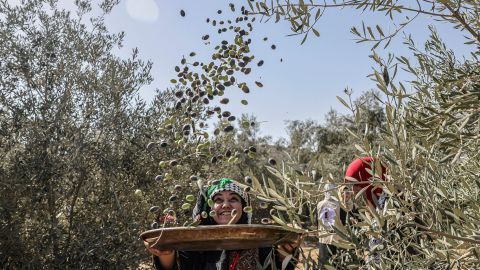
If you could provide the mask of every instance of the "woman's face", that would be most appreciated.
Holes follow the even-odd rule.
[[[353,206],[353,191],[351,187],[347,187],[345,186],[341,188],[340,189],[340,197],[342,202],[347,210],[352,210]]]
[[[221,191],[215,195],[212,199],[214,202],[213,210],[217,213],[213,218],[217,224],[221,225],[225,225],[230,223],[235,224],[240,220],[242,213],[243,215],[241,197],[237,193],[230,191]],[[232,212],[234,209],[236,213],[235,217],[232,216]],[[231,223],[230,221],[233,217],[233,221]]]

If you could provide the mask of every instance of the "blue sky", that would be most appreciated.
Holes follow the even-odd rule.
[[[361,26],[362,19],[371,24],[380,24],[386,32],[394,28],[383,15],[367,13],[363,14],[358,11],[349,9],[333,9],[327,11],[317,27],[321,34],[319,38],[312,35],[305,44],[300,45],[301,37],[285,37],[290,34],[288,24],[280,22],[276,25],[273,21],[263,24],[256,24],[253,36],[252,50],[258,59],[265,59],[265,65],[252,72],[251,79],[261,81],[265,87],[258,89],[253,89],[248,96],[233,86],[225,93],[233,101],[226,107],[235,114],[247,113],[255,115],[262,124],[262,135],[271,135],[275,138],[286,137],[284,121],[310,119],[323,121],[325,113],[333,108],[343,113],[347,112],[336,99],[337,95],[343,96],[343,90],[349,86],[357,96],[362,92],[376,86],[367,76],[372,70],[373,63],[369,57],[371,44],[366,43],[356,44],[350,30],[352,26]],[[204,0],[123,0],[106,19],[109,29],[114,32],[125,31],[126,37],[123,49],[118,52],[120,56],[126,57],[134,47],[139,47],[141,58],[153,60],[154,83],[141,89],[141,96],[148,101],[153,97],[155,88],[164,89],[171,86],[170,79],[175,77],[174,66],[179,64],[181,58],[193,51],[197,52],[198,61],[208,61],[214,46],[205,46],[200,38],[205,34],[217,39],[215,29],[205,22],[207,17],[228,18],[231,13],[228,7],[228,2],[234,2],[238,10],[244,1]],[[449,46],[461,56],[474,48],[463,45],[463,33],[444,23],[435,23],[436,27]],[[420,17],[405,29],[406,33],[411,33],[418,44],[422,44],[428,34],[426,25],[435,22],[431,17]],[[399,35],[385,51],[378,50],[378,54],[385,55],[390,52],[412,58],[402,41],[403,35]],[[239,101],[244,98],[248,99],[249,105],[244,107]],[[187,13],[185,17],[179,16],[182,9]],[[272,44],[277,46],[276,50],[269,49]],[[219,9],[224,12],[220,15],[216,14]],[[268,42],[261,40],[268,35]]]

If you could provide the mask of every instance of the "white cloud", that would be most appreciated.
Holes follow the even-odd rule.
[[[126,0],[125,4],[128,15],[132,18],[138,20],[146,22],[154,22],[158,19],[159,13],[159,9],[157,3],[153,0]]]

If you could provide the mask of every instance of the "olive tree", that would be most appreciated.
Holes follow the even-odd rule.
[[[140,257],[138,235],[144,229],[144,201],[134,199],[134,191],[154,178],[154,170],[149,156],[145,154],[145,146],[154,129],[149,127],[150,118],[162,118],[158,114],[146,113],[146,104],[138,98],[139,87],[152,81],[150,74],[151,63],[140,60],[136,48],[128,59],[121,59],[113,54],[113,49],[121,47],[124,33],[110,33],[102,20],[118,1],[103,1],[98,5],[99,15],[92,15],[93,5],[88,1],[76,1],[76,9],[72,11],[62,10],[56,1],[31,0],[13,6],[7,1],[0,1],[0,33],[2,40],[0,47],[0,150],[2,158],[0,162],[1,265],[8,268],[87,268],[112,266],[125,267]]]

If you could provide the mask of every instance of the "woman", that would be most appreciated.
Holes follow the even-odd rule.
[[[337,186],[333,184],[327,184],[325,188],[325,198],[317,204],[318,229],[319,231],[319,246],[318,269],[325,269],[325,265],[328,265],[329,259],[337,254],[337,248],[333,243],[340,241],[341,237],[337,234],[333,234],[326,236],[329,233],[334,232],[333,227],[337,224],[342,224],[343,226],[350,225],[357,223],[358,217],[358,211],[353,202],[352,194],[353,192],[350,186],[341,185],[338,189],[338,196],[336,197],[331,195],[331,191],[336,190]],[[332,266],[338,266],[335,261]]]
[[[258,264],[262,265],[269,264],[271,265],[264,269],[281,269],[282,261],[284,257],[278,250],[279,249],[286,253],[292,254],[296,249],[293,245],[280,246],[274,249],[270,248],[264,248],[241,250],[205,251],[188,251],[158,250],[150,247],[145,243],[148,251],[154,255],[154,267],[158,270],[244,270],[257,269]],[[223,178],[218,181],[200,194],[197,199],[197,204],[193,212],[193,216],[201,221],[199,225],[251,224],[251,212],[247,213],[243,210],[249,203],[249,197],[235,181],[227,178]],[[294,269],[294,264],[291,260],[285,269]],[[213,201],[212,207],[209,206],[208,199]],[[277,267],[271,267],[272,261]],[[211,213],[208,216],[204,213]]]

